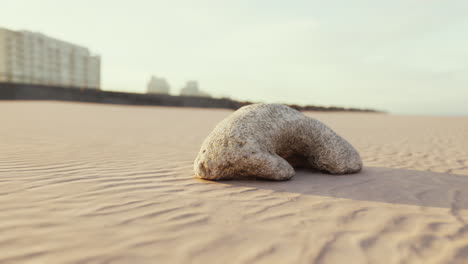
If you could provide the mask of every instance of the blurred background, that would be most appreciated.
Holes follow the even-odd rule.
[[[143,93],[147,92],[220,97],[271,103],[275,102],[308,105],[337,105],[347,107],[372,108],[399,114],[450,115],[468,115],[468,2],[463,0],[406,0],[384,1],[359,0],[353,1],[311,1],[239,0],[231,1],[200,0],[196,1],[184,0],[160,1],[154,0],[113,1],[21,0],[3,0],[0,9],[0,26],[6,32],[16,32],[22,36],[22,46],[35,39],[51,40],[50,53],[42,54],[43,60],[58,61],[43,71],[48,73],[50,79],[59,81],[68,73],[54,74],[68,64],[83,68],[81,75],[69,74],[67,81],[78,83],[80,78],[84,80],[82,86],[104,90]],[[1,72],[5,78],[34,78],[24,69],[16,73]],[[19,59],[33,62],[35,53],[32,49],[31,56]]]

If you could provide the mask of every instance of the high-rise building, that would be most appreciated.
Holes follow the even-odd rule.
[[[167,82],[165,78],[159,78],[153,75],[147,85],[147,93],[167,94],[169,94],[170,90],[170,86],[168,82]]]
[[[186,85],[181,89],[180,94],[180,95],[185,96],[190,96],[207,97],[211,97],[208,93],[204,92],[199,89],[199,86],[197,81],[191,80],[192,81],[187,81]]]
[[[40,33],[27,31],[16,31],[0,28],[0,82],[5,82],[48,85],[89,89],[100,89],[100,56],[94,55],[86,48],[46,36]]]

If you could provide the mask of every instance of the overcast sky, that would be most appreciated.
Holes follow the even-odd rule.
[[[2,0],[0,10],[0,27],[38,31],[50,36],[85,46],[102,56],[102,85],[104,90],[143,92],[151,75],[165,77],[171,85],[171,93],[176,95],[187,80],[198,80],[202,89],[216,96],[229,96],[235,99],[258,101],[376,108],[402,114],[468,115],[468,0],[344,0],[340,1],[288,0],[166,0],[79,0]]]

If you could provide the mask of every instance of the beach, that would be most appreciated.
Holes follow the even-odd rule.
[[[0,263],[342,263],[468,263],[468,117],[403,116],[387,114],[304,112],[309,116],[322,121],[351,143],[360,152],[365,168],[358,174],[337,176],[306,170],[298,170],[292,181],[280,182],[245,180],[213,182],[195,179],[193,169],[193,162],[203,141],[218,122],[230,114],[232,110],[191,108],[128,106],[42,101],[0,101]]]

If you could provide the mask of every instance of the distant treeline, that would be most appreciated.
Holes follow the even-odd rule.
[[[284,104],[290,107],[299,111],[318,111],[339,112],[367,112],[378,113],[382,113],[384,112],[372,109],[351,108],[349,108],[332,106],[326,107],[328,106],[319,106],[307,105],[303,106],[294,104]],[[254,102],[244,101],[242,102],[237,102],[241,105],[240,107],[251,104],[255,103]]]
[[[253,102],[243,101],[238,101],[227,98],[215,98],[187,96],[176,96],[161,94],[144,94],[106,91],[74,88],[26,84],[8,83],[0,83],[0,100],[48,100],[67,101],[97,103],[133,105],[145,105],[164,106],[187,107],[212,108],[222,108],[235,110],[246,105],[253,104]],[[290,105],[289,106],[300,111],[341,111],[364,112],[379,112],[371,109],[365,109],[334,107]]]

